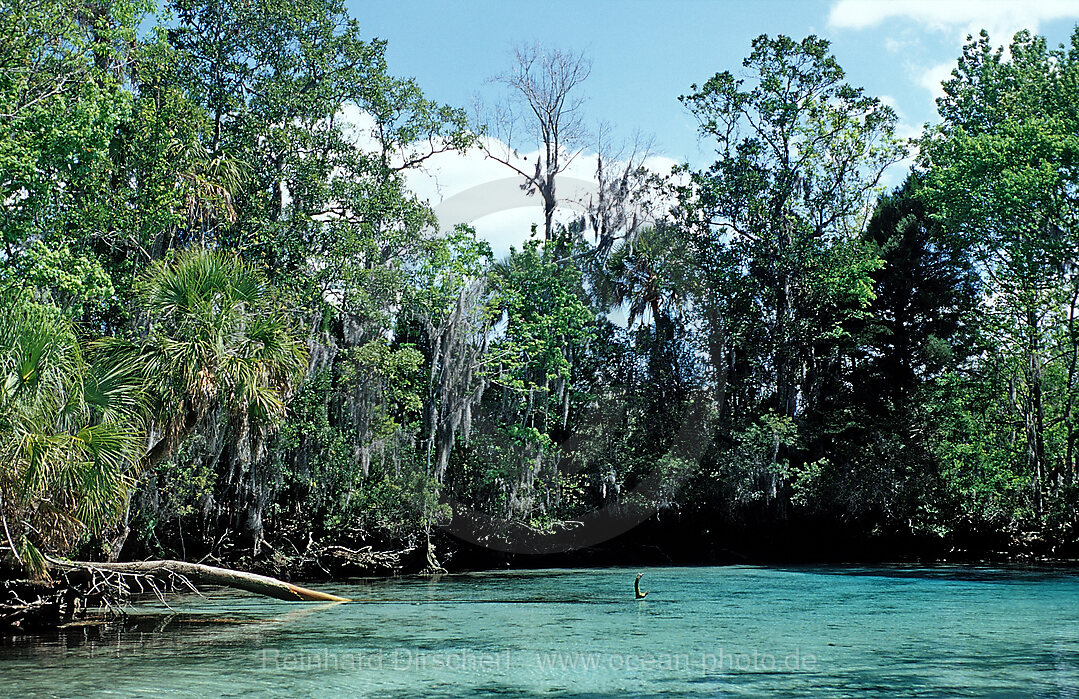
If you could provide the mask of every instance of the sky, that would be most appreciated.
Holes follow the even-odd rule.
[[[994,44],[1006,44],[1017,29],[1026,28],[1047,37],[1051,45],[1067,42],[1079,18],[1078,0],[757,0],[668,0],[660,3],[643,0],[550,0],[540,3],[477,1],[395,0],[391,2],[347,2],[365,37],[386,39],[389,68],[397,76],[414,78],[429,98],[468,109],[477,100],[497,100],[501,88],[488,79],[509,67],[512,46],[533,41],[546,47],[585,52],[592,60],[592,73],[580,89],[586,99],[585,118],[592,125],[607,121],[625,139],[637,130],[654,138],[657,170],[676,162],[703,168],[714,159],[708,143],[698,139],[695,121],[677,99],[719,71],[738,71],[754,36],[785,34],[798,40],[811,33],[827,39],[849,82],[893,106],[900,118],[899,136],[915,136],[936,117],[934,101],[969,35],[986,28]],[[534,199],[513,198],[505,182],[513,173],[475,152],[462,156],[445,156],[409,181],[413,188],[450,218],[471,220],[500,254],[520,240],[539,210]],[[586,153],[568,174],[586,189],[593,165]],[[901,182],[903,167],[888,173],[888,185]],[[470,214],[468,190],[474,190],[471,200],[487,202]],[[491,212],[490,197],[503,198],[502,211]]]

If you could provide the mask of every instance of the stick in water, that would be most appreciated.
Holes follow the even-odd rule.
[[[639,585],[639,581],[643,574],[644,573],[638,573],[635,579],[634,585],[635,593],[635,599],[640,600],[645,598],[650,591],[641,592]]]

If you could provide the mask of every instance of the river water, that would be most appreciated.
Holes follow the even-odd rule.
[[[1022,696],[1079,697],[1079,574],[1067,572],[957,567],[643,568],[642,589],[652,590],[645,601],[634,601],[632,585],[637,569],[503,571],[424,578],[361,581],[319,587],[364,601],[345,604],[282,603],[231,591],[171,598],[172,612],[158,604],[139,605],[125,628],[84,628],[51,638],[6,640],[0,648],[0,696],[342,696],[790,696],[816,693],[825,696]]]

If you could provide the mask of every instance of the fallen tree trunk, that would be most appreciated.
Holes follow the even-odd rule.
[[[201,564],[174,560],[157,560],[114,563],[49,560],[50,566],[64,570],[83,569],[110,572],[125,575],[166,577],[179,576],[194,584],[205,584],[225,586],[288,601],[315,601],[348,602],[349,599],[299,586],[267,576]]]

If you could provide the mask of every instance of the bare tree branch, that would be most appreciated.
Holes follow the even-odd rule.
[[[513,63],[510,70],[492,79],[508,88],[509,104],[493,106],[484,124],[488,134],[502,144],[484,141],[481,145],[488,156],[512,169],[525,180],[521,188],[529,192],[539,192],[543,199],[545,240],[550,240],[553,232],[553,215],[558,203],[556,181],[583,149],[586,137],[581,110],[584,99],[577,94],[577,87],[590,76],[591,62],[584,54],[545,49],[537,44],[517,46],[513,54]],[[537,151],[537,160],[533,174],[514,162],[521,160],[515,136],[522,124]]]

